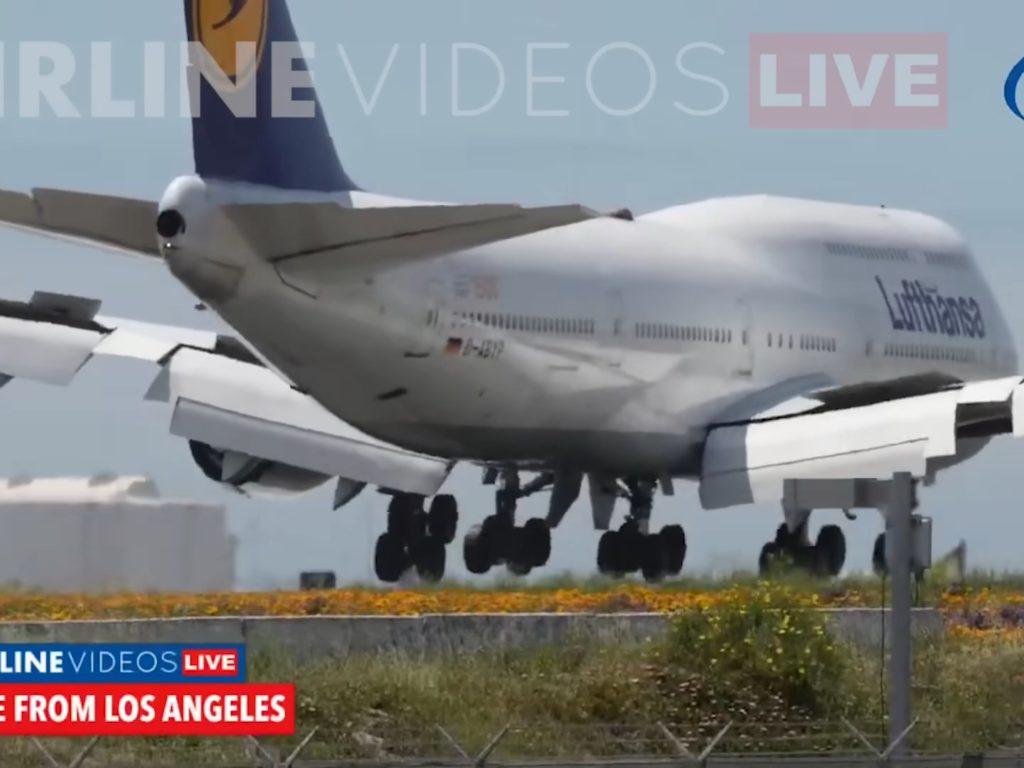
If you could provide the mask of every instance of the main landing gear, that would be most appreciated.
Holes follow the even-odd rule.
[[[526,497],[551,486],[555,478],[549,474],[542,474],[528,484],[521,486],[517,472],[507,471],[501,474],[498,488],[495,494],[495,513],[487,517],[481,525],[475,526],[465,535],[463,545],[464,562],[470,573],[485,574],[493,567],[504,563],[510,572],[516,575],[528,575],[533,568],[541,567],[548,562],[551,552],[551,532],[546,520],[539,518],[530,519],[522,526],[515,525],[515,516],[519,499]]]
[[[377,540],[374,560],[376,576],[383,582],[397,583],[409,569],[414,568],[421,579],[428,582],[437,582],[444,576],[446,561],[446,546],[454,540],[458,521],[458,506],[455,498],[448,494],[435,496],[426,509],[424,497],[411,494],[395,493],[389,503],[387,529]]]
[[[759,571],[762,576],[767,576],[781,568],[792,567],[820,577],[835,577],[841,572],[846,556],[846,541],[842,530],[836,525],[824,525],[819,532],[815,543],[811,544],[808,531],[809,510],[801,510],[787,514],[787,521],[779,526],[774,541],[766,543],[762,548],[759,559]]]
[[[648,481],[632,480],[627,482],[627,490],[622,494],[630,501],[630,513],[624,524],[616,531],[607,531],[600,537],[597,555],[597,565],[600,573],[617,577],[640,571],[647,581],[657,581],[668,575],[678,575],[682,569],[686,553],[686,538],[682,527],[678,525],[667,525],[655,534],[649,532],[650,520],[655,483]]]

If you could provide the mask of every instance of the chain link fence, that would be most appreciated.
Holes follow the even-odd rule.
[[[385,728],[372,722],[337,729],[315,728],[292,739],[203,739],[197,738],[60,740],[10,739],[0,744],[0,764],[5,768],[207,768],[326,768],[341,766],[431,765],[458,768],[485,768],[489,766],[634,766],[641,768],[676,765],[757,766],[825,765],[834,768],[845,766],[997,766],[1024,766],[1024,743],[977,754],[930,754],[927,749],[926,724],[915,723],[898,743],[886,746],[881,722],[865,727],[842,721],[802,723],[728,723],[575,725],[560,723],[510,723],[489,733],[469,733],[441,725],[415,729]]]

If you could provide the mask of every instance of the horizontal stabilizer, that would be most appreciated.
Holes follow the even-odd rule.
[[[125,198],[49,189],[36,189],[30,194],[0,190],[0,225],[77,243],[93,245],[108,250],[139,255],[158,256],[159,252],[155,224],[158,206],[155,202]]]
[[[224,212],[252,248],[264,258],[291,269],[379,268],[415,259],[451,252],[600,217],[599,213],[579,205],[527,208],[515,205],[440,205],[367,208],[349,208],[330,203],[317,204],[267,204],[226,206]]]

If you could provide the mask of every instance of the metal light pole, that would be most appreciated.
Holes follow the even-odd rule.
[[[914,499],[914,482],[910,473],[897,473],[893,477],[886,519],[887,563],[891,581],[892,596],[889,681],[889,741],[897,754],[905,753],[907,749],[904,740],[911,725],[911,633],[912,571],[911,534]]]

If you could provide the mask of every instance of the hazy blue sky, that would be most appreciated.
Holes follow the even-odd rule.
[[[766,192],[923,209],[949,219],[971,239],[1015,330],[1024,334],[1020,161],[1024,127],[1004,106],[1001,89],[1008,70],[1024,55],[1024,5],[1007,0],[973,4],[949,1],[861,2],[702,0],[460,2],[291,0],[299,36],[317,43],[316,77],[334,134],[350,174],[369,189],[425,199],[517,201],[536,204],[570,201],[642,211],[716,195]],[[242,538],[239,567],[245,585],[291,583],[300,569],[331,568],[344,579],[370,578],[372,542],[383,527],[381,499],[369,492],[340,513],[330,512],[330,490],[289,501],[247,501],[208,482],[191,463],[185,443],[167,435],[168,410],[140,401],[155,371],[144,364],[105,361],[90,364],[68,391],[15,382],[0,392],[0,473],[45,476],[113,471],[154,476],[165,495],[224,501]],[[140,98],[143,41],[179,42],[184,34],[181,0],[1,0],[5,117],[0,118],[0,188],[53,186],[157,198],[171,177],[191,170],[190,125],[183,119],[18,119],[17,45],[23,41],[60,41],[72,46],[82,66],[71,92],[76,105],[88,112],[90,42],[113,42],[118,96]],[[950,43],[950,128],[936,131],[757,131],[747,128],[747,37],[751,32],[948,32]],[[25,299],[37,288],[103,298],[105,313],[205,327],[214,320],[192,311],[193,300],[160,265],[0,231],[0,296]],[[1018,475],[1024,464],[1024,445],[1003,439],[923,493],[924,509],[934,516],[937,552],[967,538],[971,565],[1001,568],[1022,566]],[[690,539],[687,570],[750,566],[779,521],[778,509],[751,507],[711,513],[701,511],[693,488],[680,484],[675,498],[658,500],[654,523],[681,521]],[[658,77],[648,107],[630,117],[610,117],[595,106],[586,89],[587,62],[603,45],[628,42],[648,52]],[[451,107],[451,46],[469,41],[492,49],[504,65],[507,89],[494,108],[481,117],[453,117]],[[608,106],[629,107],[644,98],[649,78],[641,59],[621,51],[604,57],[593,72],[594,90]],[[584,498],[555,535],[551,572],[561,569],[591,572],[596,544]],[[537,109],[569,109],[568,118],[526,117],[526,52],[528,43],[568,43],[571,47],[538,55],[542,74],[562,74],[567,82],[538,89]],[[674,67],[677,51],[694,42],[709,42],[725,52],[695,51],[687,66],[726,84],[730,101],[720,113],[702,119],[682,113],[672,103],[710,110],[722,100],[718,87],[684,78]],[[466,54],[459,81],[463,107],[483,106],[495,91],[496,71],[482,58]],[[455,472],[449,488],[461,497],[463,527],[489,513],[492,501],[472,468]],[[865,567],[880,521],[873,512],[846,526],[852,566]],[[343,44],[366,95],[370,95],[394,47],[399,46],[374,112],[366,116],[337,45]],[[450,573],[462,574],[460,546],[449,550]],[[544,499],[523,505],[523,514],[542,512]],[[426,82],[427,114],[421,115],[421,82]],[[427,73],[421,81],[421,45],[426,45]]]

